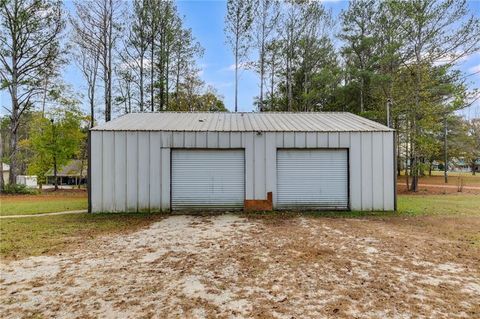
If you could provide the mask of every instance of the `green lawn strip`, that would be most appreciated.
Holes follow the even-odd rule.
[[[396,212],[370,211],[283,211],[263,212],[245,213],[244,215],[248,217],[275,218],[282,217],[287,218],[301,216],[323,217],[342,218],[375,217],[404,216],[444,215],[480,216],[480,195],[460,195],[454,194],[452,195],[402,195],[398,196],[398,208]]]
[[[480,195],[475,194],[471,195],[460,195],[455,194],[451,195],[403,195],[398,197],[398,214],[407,215],[452,215],[475,216],[480,216]]]
[[[37,214],[66,211],[88,209],[88,203],[87,199],[82,197],[83,198],[53,198],[50,200],[5,200],[0,203],[0,216],[17,215],[24,215]]]
[[[123,233],[136,230],[162,218],[165,215],[157,214],[140,213],[110,214],[106,213],[100,214],[95,214],[81,213],[83,214],[49,216],[41,217],[6,219],[0,220],[0,256],[3,258],[18,258],[58,252],[64,250],[67,245],[73,247],[82,245],[85,240],[106,234],[117,233]]]

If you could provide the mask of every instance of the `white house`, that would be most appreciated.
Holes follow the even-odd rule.
[[[2,163],[2,169],[3,179],[5,184],[8,184],[9,182],[10,165],[6,164],[7,163]]]
[[[164,112],[128,114],[90,130],[89,183],[89,211],[95,212],[149,211],[231,209],[263,210],[276,209],[380,210],[394,210],[396,206],[396,191],[394,153],[394,130],[380,124],[350,113],[187,113]]]
[[[35,188],[38,186],[37,181],[37,176],[35,175],[19,175],[17,176],[16,177],[16,183],[20,185],[24,185],[30,188]]]

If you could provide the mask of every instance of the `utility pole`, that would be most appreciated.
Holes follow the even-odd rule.
[[[444,122],[444,182],[447,183],[448,183],[448,161],[447,142],[447,116],[445,113]]]
[[[51,121],[52,127],[52,138],[53,156],[54,175],[54,179],[55,191],[59,190],[58,189],[57,170],[56,147],[55,129],[54,120],[53,118],[49,121]]]

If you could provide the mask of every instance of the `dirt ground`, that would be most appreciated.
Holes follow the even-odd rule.
[[[444,187],[444,185],[438,184],[440,185],[430,184],[426,185],[420,183],[418,192],[415,193],[408,190],[406,185],[404,181],[397,184],[397,191],[399,195],[407,194],[410,195],[433,195],[456,194],[480,194],[480,187],[478,186],[467,187],[461,188],[461,191],[459,191],[459,187],[453,186]]]
[[[66,199],[87,198],[87,191],[84,189],[62,189],[54,192],[51,188],[46,190],[42,190],[40,194],[32,195],[18,195],[2,194],[2,202],[10,202],[29,201],[27,202],[36,201],[49,201],[57,199]]]
[[[86,241],[84,247],[58,255],[36,257],[0,263],[0,318],[17,318],[26,316],[67,318],[82,317],[136,318],[141,317],[182,318],[332,318],[480,318],[480,249],[476,243],[456,233],[463,230],[480,234],[480,220],[473,217],[414,217],[348,219],[344,218],[278,217],[247,218],[227,215],[197,217],[180,215],[167,217],[145,229],[126,235],[117,235]]]

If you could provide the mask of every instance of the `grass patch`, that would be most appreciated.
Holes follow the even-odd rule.
[[[367,218],[373,221],[381,221],[388,224],[392,229],[414,231],[445,239],[456,241],[460,244],[466,244],[470,247],[480,247],[480,195],[464,195],[452,194],[450,195],[404,195],[398,196],[398,212],[390,212],[338,211],[339,212],[321,211],[300,212],[296,211],[282,211],[247,213],[243,214],[247,218],[258,219],[269,225],[281,226],[290,224],[291,219],[300,217],[323,218]]]
[[[309,211],[305,212],[293,211],[284,211],[262,212],[245,213],[244,216],[252,218],[258,217],[265,218],[294,218],[300,216],[325,217],[338,218],[354,218],[371,216],[376,217],[403,216],[447,215],[480,216],[480,195],[461,195],[453,194],[451,195],[400,195],[397,200],[398,208],[397,212],[355,211]]]
[[[64,250],[67,246],[80,247],[84,244],[84,241],[102,235],[117,233],[124,233],[137,230],[163,218],[164,215],[158,214],[137,213],[133,214],[110,214],[106,213],[100,214],[86,214],[61,215],[38,217],[4,219],[0,220],[0,254],[2,258],[19,258],[44,254],[56,253]]]
[[[463,195],[453,194],[451,195],[403,195],[398,197],[398,213],[402,215],[452,215],[475,216],[480,216],[480,195]]]
[[[59,252],[71,247],[81,247],[86,240],[102,235],[117,233],[124,233],[137,230],[163,218],[166,215],[149,213],[97,214],[86,214],[63,215],[23,218],[0,219],[0,256],[4,258],[18,258]],[[263,218],[266,222],[279,223],[286,222],[290,218],[301,216],[343,218],[380,217],[390,220],[389,217],[414,216],[432,216],[434,220],[436,216],[449,216],[454,217],[467,216],[471,219],[477,219],[480,214],[480,196],[476,195],[403,195],[398,197],[398,212],[361,212],[357,211],[339,212],[316,212],[280,211],[260,213],[248,213],[242,214],[249,218]],[[15,214],[28,213],[26,207],[32,207],[30,212],[44,211],[44,207],[53,207],[57,210],[66,210],[66,207],[86,207],[86,199],[82,197],[68,200],[68,204],[60,204],[66,199],[60,200],[52,196],[49,200],[29,201],[21,204],[23,208],[15,207]],[[72,202],[79,202],[78,206],[73,206]],[[2,198],[2,213],[3,215],[4,202]],[[474,236],[479,236],[477,231]],[[43,207],[40,211],[39,207]]]
[[[76,210],[87,209],[88,205],[87,197],[81,196],[63,196],[41,195],[36,196],[22,195],[16,196],[6,196],[1,200],[0,207],[0,216],[17,215],[26,215]]]

